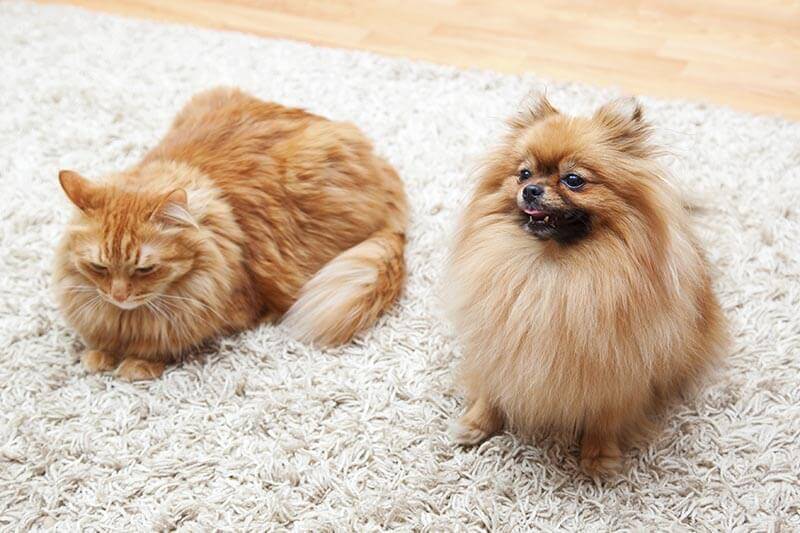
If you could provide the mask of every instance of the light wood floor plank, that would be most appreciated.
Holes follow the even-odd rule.
[[[504,72],[530,72],[553,78],[622,87],[627,92],[698,99],[732,106],[739,109],[777,114],[800,120],[800,0],[520,0],[512,1],[474,0],[100,0],[44,0],[130,16],[252,33],[264,36],[296,39],[323,45],[360,49],[466,67],[488,68]]]

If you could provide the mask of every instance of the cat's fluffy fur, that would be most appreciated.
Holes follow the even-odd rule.
[[[510,132],[482,169],[474,195],[464,209],[447,277],[452,316],[465,353],[460,375],[469,408],[452,429],[457,442],[474,445],[506,426],[527,433],[542,428],[582,435],[582,465],[595,473],[617,470],[621,460],[620,445],[644,426],[651,415],[716,364],[727,344],[726,323],[712,289],[709,268],[679,198],[658,167],[640,105],[631,99],[603,106],[591,118],[565,117],[542,96],[532,105],[510,121]]]
[[[404,252],[407,205],[402,182],[391,166],[373,153],[370,143],[354,125],[333,122],[307,112],[261,101],[234,89],[220,88],[196,95],[178,115],[164,139],[135,167],[93,183],[70,171],[60,172],[61,186],[78,209],[58,249],[54,277],[58,301],[69,323],[77,329],[88,346],[82,360],[90,371],[114,369],[129,380],[160,376],[165,364],[211,337],[281,317],[299,339],[325,344],[341,344],[369,325],[397,298],[405,278]]]

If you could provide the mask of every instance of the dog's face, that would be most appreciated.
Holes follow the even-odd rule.
[[[643,123],[641,109],[635,102],[616,102],[602,108],[591,118],[570,117],[560,114],[543,97],[533,108],[511,121],[512,131],[504,148],[496,154],[490,182],[502,192],[508,212],[522,229],[538,239],[553,240],[561,244],[569,244],[579,241],[629,215],[631,210],[641,209],[641,184],[637,182],[635,169],[640,160],[646,160],[650,153],[646,144],[647,126]]]
[[[543,147],[552,147],[552,133],[539,132],[541,137],[527,148],[529,153],[524,154],[513,178],[515,182],[515,199],[522,227],[538,238],[545,239],[553,239],[561,243],[569,243],[585,237],[591,232],[592,218],[586,197],[594,177],[588,169],[580,165],[580,161],[566,153],[549,153]]]

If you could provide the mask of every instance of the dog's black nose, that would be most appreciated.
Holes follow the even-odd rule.
[[[523,199],[527,202],[532,202],[544,193],[544,189],[540,186],[535,184],[529,184],[525,186],[522,192]]]

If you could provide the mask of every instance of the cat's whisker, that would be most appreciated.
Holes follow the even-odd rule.
[[[177,306],[173,307],[168,304],[175,304],[166,300],[162,300],[159,296],[150,301],[154,307],[158,308],[162,316],[164,316],[170,326],[175,330],[176,334],[186,339],[193,339],[191,328],[184,318],[188,311],[189,316],[198,320],[200,318],[195,316],[191,309],[187,309],[182,306]]]
[[[159,336],[165,339],[169,339],[170,328],[174,322],[171,318],[161,307],[157,305],[155,301],[149,301],[145,304],[151,311],[156,318],[161,320],[161,324],[159,324]]]
[[[151,301],[146,301],[144,305],[146,309],[150,310],[153,314],[167,321],[169,317],[163,314],[163,312],[156,306],[154,301],[150,300]]]
[[[166,340],[174,339],[175,335],[176,325],[179,321],[174,315],[169,312],[169,310],[165,309],[155,300],[151,300],[148,304],[152,309],[155,316],[161,319],[161,323],[159,325],[159,336]]]
[[[175,295],[169,294],[161,294],[160,296],[161,298],[178,300],[187,301],[208,309],[213,310],[209,305],[195,298],[184,296]]]
[[[220,313],[207,304],[197,299],[189,297],[175,295],[161,294],[160,296],[161,298],[181,300],[190,302],[196,304],[214,314],[218,318],[225,323],[225,320]]]
[[[80,316],[80,312],[86,307],[93,302],[96,297],[97,299],[97,296],[93,296],[95,297],[92,297],[87,300],[81,301],[77,301],[77,307],[73,309],[72,310],[72,311],[75,315]]]
[[[160,327],[160,332],[162,336],[169,339],[171,331],[177,329],[176,326],[180,324],[180,319],[159,304],[158,300],[154,298],[149,300],[146,305],[151,309],[154,315],[162,320]]]
[[[95,295],[81,305],[75,312],[75,316],[80,319],[82,319],[84,315],[91,313],[103,302],[99,295]]]
[[[182,303],[185,301],[199,304],[202,306],[200,311],[207,309],[213,313],[217,317],[222,321],[222,317],[212,309],[196,300],[188,298],[174,298],[178,301],[171,301],[167,299],[160,300],[162,304],[179,312],[181,316],[186,315],[191,318],[200,323],[204,326],[210,329],[215,329],[212,325],[209,317],[205,317],[200,314],[197,309],[193,308],[190,305]],[[189,324],[186,324],[186,330],[191,329]]]
[[[96,297],[94,302],[91,308],[87,312],[87,314],[96,312],[96,311],[103,303],[103,299],[99,297]]]

